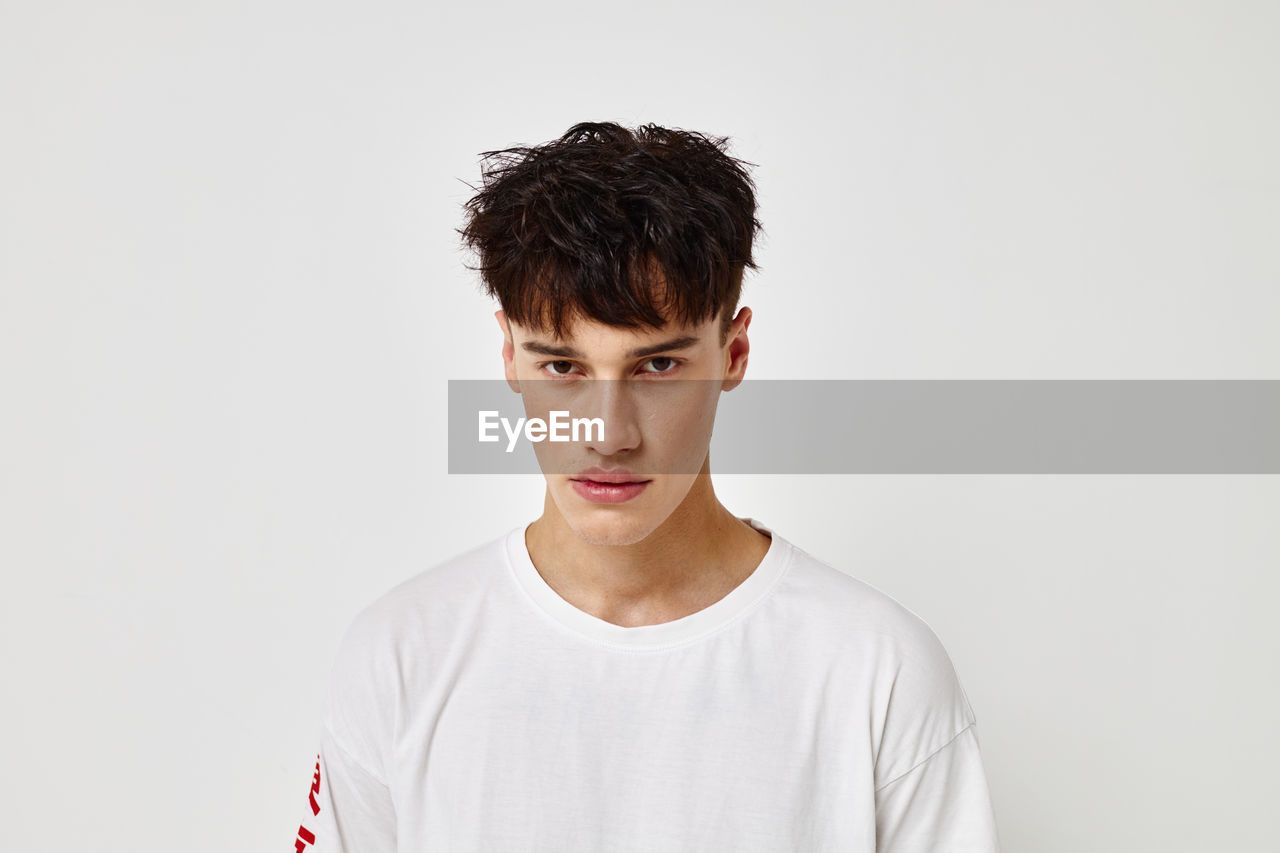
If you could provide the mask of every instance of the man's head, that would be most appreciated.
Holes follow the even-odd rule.
[[[615,124],[582,123],[545,146],[485,152],[484,185],[468,203],[463,239],[476,252],[485,288],[503,307],[496,313],[504,334],[506,380],[523,396],[527,416],[545,418],[549,409],[569,407],[575,417],[601,417],[606,425],[605,440],[534,446],[552,498],[578,536],[595,544],[627,545],[645,538],[687,500],[710,499],[707,459],[718,394],[740,382],[747,361],[749,308],[735,314],[745,268],[755,269],[751,247],[757,230],[755,190],[740,161],[725,154],[726,140],[648,125],[630,131]],[[647,484],[629,489],[591,485],[592,467],[616,473],[628,469]]]

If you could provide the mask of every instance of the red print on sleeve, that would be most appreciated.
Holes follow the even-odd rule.
[[[320,792],[321,776],[320,758],[317,754],[317,761],[309,796],[309,803],[314,815],[318,815],[320,811],[318,796]],[[295,844],[295,853],[304,853],[306,846],[314,845],[317,837],[303,825],[299,827]]]
[[[321,773],[319,761],[317,759],[309,800],[314,815],[318,815],[320,811],[320,807],[317,798],[320,792],[321,778]]]
[[[298,838],[295,842],[295,853],[302,853],[308,845],[314,844],[315,840],[315,836],[303,826],[300,826],[298,833]]]

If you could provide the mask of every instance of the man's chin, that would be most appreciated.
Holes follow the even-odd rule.
[[[570,527],[580,539],[591,545],[617,547],[635,544],[643,540],[658,526],[646,513],[642,514],[627,511],[606,513],[592,508],[588,508],[565,519]]]

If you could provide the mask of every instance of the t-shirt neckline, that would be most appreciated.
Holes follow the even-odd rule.
[[[628,650],[657,650],[685,644],[716,632],[750,612],[766,598],[788,567],[793,548],[788,541],[754,518],[741,518],[754,528],[771,536],[770,546],[761,561],[750,575],[719,600],[700,610],[675,620],[657,624],[629,627],[618,625],[599,618],[572,605],[547,584],[532,562],[525,539],[526,532],[532,522],[518,526],[510,531],[505,538],[507,562],[517,582],[538,609],[566,628],[596,643]]]

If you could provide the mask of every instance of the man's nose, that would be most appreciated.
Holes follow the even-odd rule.
[[[589,417],[600,417],[603,422],[603,437],[589,442],[587,446],[601,455],[610,456],[635,450],[640,444],[640,412],[631,381],[625,380],[599,379],[591,381],[587,404]]]

